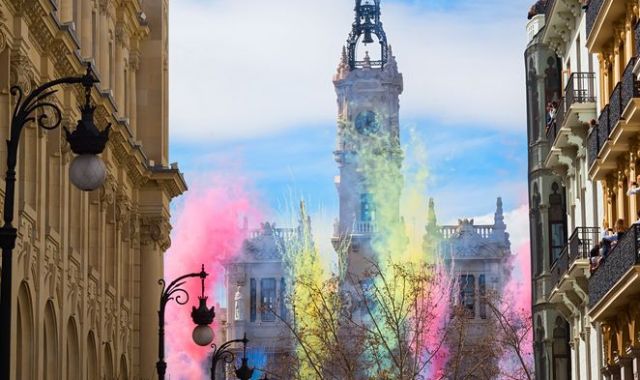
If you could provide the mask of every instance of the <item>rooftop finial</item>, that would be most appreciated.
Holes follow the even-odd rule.
[[[494,228],[499,229],[506,229],[506,226],[504,222],[503,204],[501,196],[497,198],[496,208],[496,212],[494,216]]]
[[[433,198],[429,198],[428,206],[427,223],[428,226],[435,226],[437,223],[436,215],[435,210],[435,206]]]

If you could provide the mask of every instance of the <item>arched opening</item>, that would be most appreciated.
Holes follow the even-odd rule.
[[[555,326],[553,330],[553,379],[562,380],[570,378],[570,362],[569,331],[569,327],[567,322],[562,317],[558,316],[555,321]]]
[[[87,356],[88,354],[87,361],[87,379],[98,379],[98,362],[97,349],[95,337],[93,331],[90,331],[88,335],[87,342]]]
[[[119,377],[117,378],[120,380],[128,380],[129,376],[127,362],[125,355],[123,354],[120,359]]]
[[[557,260],[565,245],[567,236],[566,229],[566,215],[564,190],[555,182],[552,185],[552,194],[549,195],[549,234],[550,238],[549,243],[550,247],[550,256],[549,267]]]
[[[33,343],[34,339],[33,335],[34,327],[32,306],[31,301],[31,297],[26,282],[23,282],[20,286],[18,294],[17,309],[17,332],[16,363],[16,379],[33,379],[34,357]]]
[[[108,342],[104,347],[104,351],[103,355],[104,355],[103,361],[104,365],[104,375],[103,380],[114,380],[114,371],[113,358],[111,346]]]
[[[75,321],[73,318],[69,318],[67,329],[66,359],[66,375],[65,379],[72,380],[78,380],[81,378],[80,371],[80,364],[79,337]]]
[[[55,318],[55,314],[52,302],[48,301],[45,307],[44,328],[44,379],[58,379],[58,365],[59,361],[58,352],[58,343],[57,324]]]

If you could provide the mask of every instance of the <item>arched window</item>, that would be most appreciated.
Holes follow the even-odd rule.
[[[537,184],[534,184],[531,205],[531,226],[533,227],[531,233],[531,248],[534,259],[534,273],[537,275],[541,274],[543,269],[543,245],[542,220],[540,210],[541,196],[540,196]]]
[[[55,319],[55,313],[53,309],[53,305],[50,300],[45,307],[44,328],[44,379],[56,379],[59,377],[58,370],[59,357],[58,356],[59,349],[58,348],[58,342],[57,325]]]
[[[88,335],[87,342],[87,356],[88,354],[87,361],[87,379],[98,379],[98,362],[97,349],[95,337],[93,331],[90,331]]]
[[[125,355],[124,354],[121,356],[120,363],[119,375],[118,379],[121,380],[128,380],[129,376],[127,362]]]
[[[553,332],[553,345],[552,349],[553,353],[553,378],[557,380],[570,379],[570,361],[569,332],[569,327],[566,321],[562,317],[558,316],[555,321],[555,326]]]
[[[566,242],[566,214],[564,204],[564,190],[561,191],[560,187],[555,181],[552,185],[552,194],[549,195],[549,238],[550,258],[549,265],[555,262],[559,256]]]
[[[69,318],[67,326],[66,360],[66,374],[65,379],[70,380],[81,380],[80,372],[81,368],[80,365],[81,363],[79,353],[79,338],[75,321],[73,318]]]
[[[103,365],[104,375],[103,380],[114,380],[114,375],[113,356],[111,348],[111,345],[108,343],[104,345],[104,350]]]
[[[17,308],[17,336],[16,359],[16,379],[30,379],[34,378],[33,374],[34,352],[33,342],[34,340],[33,331],[35,331],[33,319],[33,314],[30,294],[26,283],[22,282],[18,293]]]

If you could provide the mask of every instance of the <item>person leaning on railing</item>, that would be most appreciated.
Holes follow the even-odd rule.
[[[603,237],[602,241],[601,241],[600,245],[603,246],[603,251],[602,256],[605,260],[609,253],[615,246],[617,243],[623,236],[625,232],[625,224],[623,219],[618,219],[615,224],[615,233],[608,236]]]
[[[636,179],[636,181],[631,182],[631,183],[627,192],[628,197],[629,196],[634,195],[640,193],[640,184],[639,186],[640,180],[640,175],[638,175]]]
[[[599,266],[600,262],[601,261],[603,256],[601,254],[601,244],[598,243],[591,249],[590,254],[590,269],[591,273],[595,272]]]

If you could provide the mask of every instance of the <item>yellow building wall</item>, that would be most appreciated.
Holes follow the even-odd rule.
[[[112,123],[110,140],[103,155],[108,171],[107,181],[102,188],[90,193],[81,192],[69,183],[68,168],[73,156],[61,130],[45,131],[31,124],[23,131],[18,159],[15,225],[19,235],[13,258],[12,379],[155,379],[155,363],[157,359],[157,311],[161,288],[157,282],[163,275],[163,253],[170,246],[169,201],[187,189],[177,167],[168,166],[168,2],[164,0],[0,0],[0,140],[7,140],[14,100],[9,87],[18,85],[28,92],[47,80],[83,74],[85,62],[91,62],[100,80],[91,100],[97,105],[96,124],[101,129]],[[83,99],[80,87],[62,86],[52,99],[63,111],[63,125],[74,130]],[[0,143],[0,173],[6,171],[6,145]]]

